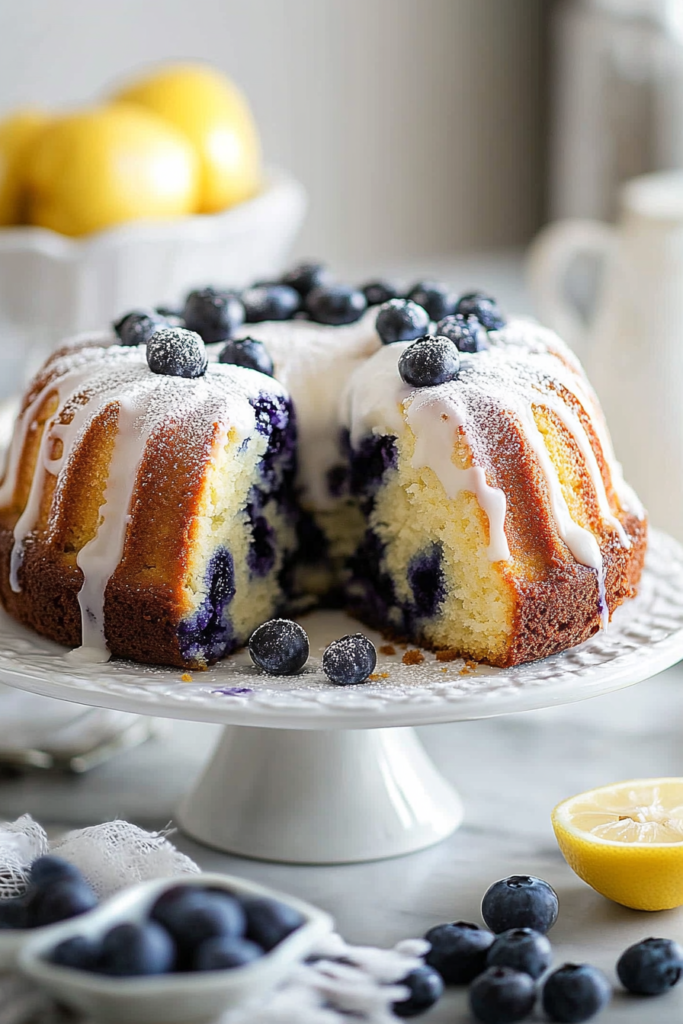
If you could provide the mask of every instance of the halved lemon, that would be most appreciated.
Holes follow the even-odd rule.
[[[633,909],[655,911],[669,909],[683,905],[683,777],[670,777],[624,781],[589,791],[563,801],[552,811],[552,823],[559,846],[567,862],[577,875],[605,897]]]

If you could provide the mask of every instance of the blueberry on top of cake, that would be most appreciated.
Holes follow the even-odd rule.
[[[613,609],[636,592],[647,542],[644,512],[620,476],[599,405],[575,357],[557,336],[528,320],[508,319],[486,292],[458,293],[427,280],[406,291],[380,279],[358,286],[335,282],[322,264],[307,262],[274,281],[260,281],[244,291],[210,287],[192,292],[178,314],[139,309],[118,320],[115,331],[79,337],[52,355],[28,388],[18,418],[0,491],[0,598],[14,617],[89,658],[118,657],[202,668],[245,643],[260,624],[287,611],[293,594],[334,592],[359,619],[417,644],[497,665],[517,664],[573,646],[606,624]]]

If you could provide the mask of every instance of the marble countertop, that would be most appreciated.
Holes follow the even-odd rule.
[[[331,912],[348,941],[388,946],[403,938],[422,935],[433,923],[461,919],[478,921],[481,896],[492,881],[513,873],[534,873],[549,880],[559,892],[562,913],[551,935],[557,964],[569,960],[595,962],[614,980],[614,966],[620,952],[633,942],[653,934],[683,940],[683,909],[654,915],[631,911],[606,901],[578,879],[565,864],[555,844],[549,817],[553,805],[572,793],[620,779],[643,776],[683,775],[683,664],[632,688],[573,705],[501,718],[420,729],[423,742],[445,776],[459,788],[465,803],[465,824],[445,842],[423,852],[382,862],[332,867],[298,867],[245,860],[211,851],[178,834],[177,845],[207,869],[234,873],[298,894]],[[81,826],[120,816],[152,829],[172,823],[177,802],[199,772],[219,731],[214,726],[165,722],[158,738],[81,777],[36,774],[0,782],[0,818],[13,818],[26,811],[53,829]],[[620,993],[600,1019],[606,1023],[668,1024],[683,1017],[683,985],[663,998],[637,999]],[[424,1020],[453,1024],[469,1020],[464,992],[453,989]]]

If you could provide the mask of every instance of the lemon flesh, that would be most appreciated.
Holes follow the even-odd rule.
[[[669,909],[683,905],[683,778],[668,778],[632,780],[603,787],[573,797],[559,804],[552,813],[552,823],[559,846],[567,862],[576,874],[601,894],[618,903],[634,909],[653,911]]]
[[[25,157],[30,145],[47,123],[47,116],[36,110],[27,109],[16,112],[0,122],[0,226],[21,224],[25,218],[26,185],[25,174]]]
[[[226,209],[255,195],[261,186],[262,176],[259,138],[250,109],[242,93],[226,76],[206,65],[180,64],[168,66],[120,91],[117,98],[151,110],[181,131],[194,147],[200,162],[200,189],[197,212],[211,213]]]
[[[40,134],[30,148],[27,157],[28,221],[66,235],[80,236],[132,220],[170,218],[194,212],[198,193],[198,164],[193,148],[179,131],[153,113],[131,104],[116,103],[79,112],[55,119]]]

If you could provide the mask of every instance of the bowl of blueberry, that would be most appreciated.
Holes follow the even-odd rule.
[[[158,880],[141,884],[117,894],[88,913],[37,934],[24,944],[17,960],[20,970],[67,1007],[105,1021],[147,1024],[162,1021],[166,1024],[213,1020],[229,1008],[262,998],[284,978],[295,963],[305,958],[333,925],[329,916],[306,903],[243,880],[218,874],[204,874],[172,880]]]
[[[28,874],[25,891],[19,897],[0,899],[0,970],[9,970],[15,966],[20,950],[29,939],[54,925],[89,912],[97,906],[98,898],[92,888],[75,865],[57,856],[44,855],[34,861]]]

